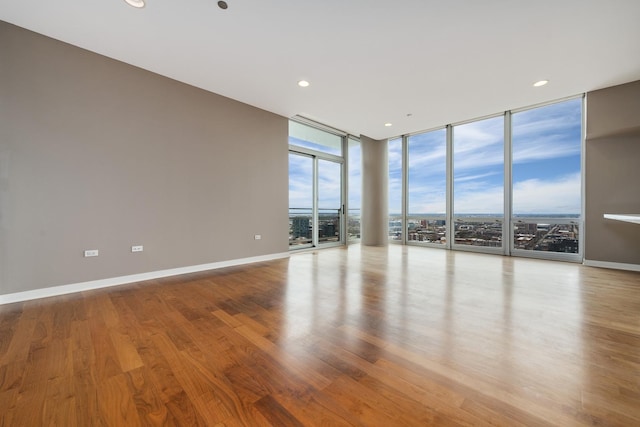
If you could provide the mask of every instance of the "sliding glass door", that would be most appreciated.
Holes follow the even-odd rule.
[[[333,161],[321,159],[317,159],[317,188],[318,200],[317,205],[318,217],[317,238],[319,244],[336,243],[340,243],[343,241],[342,234],[342,222],[343,206],[341,194],[342,184],[341,175],[342,177],[341,164]]]
[[[290,125],[289,146],[289,248],[294,249],[345,244],[345,227],[344,176],[343,137],[305,124],[291,121]]]
[[[314,160],[312,156],[290,152],[289,155],[289,245],[293,248],[309,247],[313,246],[314,222]]]
[[[338,162],[318,158],[312,155],[301,153],[289,152],[289,242],[290,248],[302,248],[343,242],[343,217],[344,213],[342,199],[342,165]]]

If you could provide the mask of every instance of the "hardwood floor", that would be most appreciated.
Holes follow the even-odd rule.
[[[381,248],[352,247],[296,254],[285,259],[16,304],[0,306],[0,424],[4,426],[136,426],[140,425],[221,426],[496,426],[640,426],[640,273],[591,268],[574,264],[400,246]]]

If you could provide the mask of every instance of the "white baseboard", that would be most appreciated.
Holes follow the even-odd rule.
[[[109,287],[166,277],[240,265],[286,258],[291,255],[287,252],[218,262],[143,273],[111,278],[45,288],[2,295],[0,295],[0,305],[37,299]]]
[[[584,265],[588,266],[613,269],[635,271],[640,271],[640,265],[636,264],[629,264],[623,263],[609,262],[590,260],[585,259],[583,263]]]

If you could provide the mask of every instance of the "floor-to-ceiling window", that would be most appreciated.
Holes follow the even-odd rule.
[[[534,252],[542,252],[562,254],[580,254],[580,241],[582,201],[581,191],[582,99],[576,98],[562,102],[515,112],[511,116],[512,160],[512,221],[513,225],[512,248],[513,253]]]
[[[504,115],[453,126],[453,238],[453,247],[460,246],[492,248],[501,251],[503,243],[504,197]]]
[[[447,240],[446,231],[446,210],[447,200],[446,196],[447,180],[446,160],[447,146],[446,128],[412,135],[407,138],[408,159],[407,164],[407,213],[406,218],[407,242],[428,245],[445,245]]]
[[[403,171],[403,142],[402,138],[396,138],[388,141],[388,212],[389,216],[388,223],[388,227],[389,241],[399,243],[403,242]]]
[[[355,242],[360,240],[361,236],[361,218],[362,184],[362,149],[360,140],[354,137],[349,136],[347,141],[348,143],[348,188],[347,233],[349,242]]]
[[[388,141],[388,208],[389,241],[393,242],[568,260],[580,260],[582,256],[582,148],[583,98],[576,98],[508,112],[488,118],[451,125],[431,131],[402,136]],[[291,120],[289,143],[289,199],[290,247],[294,248],[341,244],[359,240],[362,178],[360,142],[357,138]]]
[[[539,106],[506,112],[489,118],[450,125],[443,129],[409,135],[389,141],[389,239],[393,241],[496,253],[570,260],[582,260],[582,154],[583,98],[578,97]]]
[[[346,136],[338,133],[290,120],[289,129],[289,245],[291,249],[341,244],[345,242],[344,162],[343,151]]]

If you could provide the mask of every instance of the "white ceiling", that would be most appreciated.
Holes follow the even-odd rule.
[[[228,10],[219,9],[216,0],[148,0],[145,9],[134,9],[121,0],[0,0],[0,19],[37,32],[287,117],[301,115],[354,134],[381,139],[518,108],[640,79],[640,0],[396,0],[228,0]],[[547,86],[535,89],[531,83],[541,79],[551,80]],[[302,79],[310,80],[311,86],[304,89],[295,84]]]

